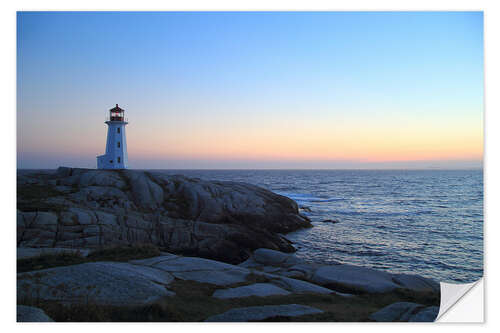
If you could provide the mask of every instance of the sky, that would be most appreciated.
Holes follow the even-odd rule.
[[[109,109],[119,103],[129,121],[126,129],[129,166],[138,169],[294,169],[481,168],[483,156],[483,12],[66,12],[17,12],[17,168],[96,167],[96,156],[104,153],[107,127],[104,121]]]

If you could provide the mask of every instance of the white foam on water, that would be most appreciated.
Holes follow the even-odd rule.
[[[331,202],[344,200],[346,199],[340,198],[331,197],[329,198],[323,198],[317,197],[309,194],[297,193],[287,192],[277,191],[273,191],[276,193],[280,195],[285,196],[295,201],[300,204],[300,203],[321,202]]]

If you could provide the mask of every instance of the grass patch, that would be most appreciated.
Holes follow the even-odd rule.
[[[138,259],[145,259],[161,255],[160,249],[152,245],[146,244],[140,244],[142,245],[124,246],[117,246],[100,249],[92,252],[86,257],[79,252],[64,252],[52,254],[41,254],[35,257],[19,259],[17,261],[17,272],[19,273],[39,270],[56,267],[74,265],[88,262],[105,261],[126,261]]]
[[[159,248],[153,245],[149,244],[137,244],[139,245],[127,246],[117,246],[107,247],[93,251],[86,257],[90,261],[126,261],[138,259],[142,259],[149,258],[162,255]]]
[[[140,307],[120,306],[112,306],[98,305],[91,302],[88,304],[81,304],[65,305],[54,302],[41,302],[37,306],[45,311],[45,313],[56,322],[150,322],[161,321],[159,322],[172,321],[167,319],[169,314],[164,311],[159,305],[155,304]]]
[[[32,271],[39,270],[61,266],[73,265],[82,263],[87,262],[87,259],[78,252],[71,253],[42,254],[38,256],[29,258],[19,259],[17,261],[17,272],[19,273]]]
[[[430,293],[418,293],[405,290],[397,290],[393,292],[381,294],[368,294],[351,297],[344,297],[333,294],[329,295],[319,294],[303,294],[281,295],[262,297],[251,297],[231,299],[219,299],[211,297],[214,291],[222,288],[215,285],[182,280],[175,280],[169,285],[169,289],[175,292],[176,296],[166,297],[151,305],[133,307],[129,306],[107,306],[94,304],[91,299],[86,304],[72,305],[62,305],[56,302],[21,300],[20,304],[36,306],[42,309],[55,321],[88,322],[194,322],[203,321],[209,317],[225,312],[233,308],[267,305],[298,304],[306,305],[321,309],[325,313],[293,317],[280,316],[266,319],[265,321],[335,322],[359,322],[370,321],[369,316],[373,313],[390,304],[403,301],[414,302],[426,305],[439,305],[439,295]]]
[[[55,186],[47,185],[40,185],[29,184],[25,185],[17,185],[17,198],[25,200],[40,200],[49,197],[57,196],[62,194],[53,187]]]
[[[62,194],[62,193],[56,190],[54,186],[48,185],[37,185],[30,184],[26,185],[17,185],[17,209],[25,212],[40,211],[52,211],[59,212],[67,208],[66,206],[58,204],[50,203],[43,201],[48,198],[58,196]]]

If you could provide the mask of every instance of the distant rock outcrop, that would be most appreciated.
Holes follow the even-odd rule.
[[[236,264],[247,259],[253,249],[266,248],[292,253],[294,249],[288,240],[277,233],[284,233],[311,226],[310,221],[299,213],[297,204],[292,200],[259,187],[244,183],[201,180],[147,171],[78,169],[61,167],[55,172],[31,172],[19,171],[18,176],[17,246],[25,247],[93,248],[110,245],[120,245],[140,243],[151,243],[172,252],[214,259]]]

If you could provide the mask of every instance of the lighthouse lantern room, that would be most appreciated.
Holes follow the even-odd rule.
[[[128,161],[126,140],[125,127],[128,123],[124,117],[124,110],[117,105],[109,111],[109,116],[105,122],[108,126],[106,146],[106,151],[104,155],[97,156],[97,169],[124,169],[128,168]]]

